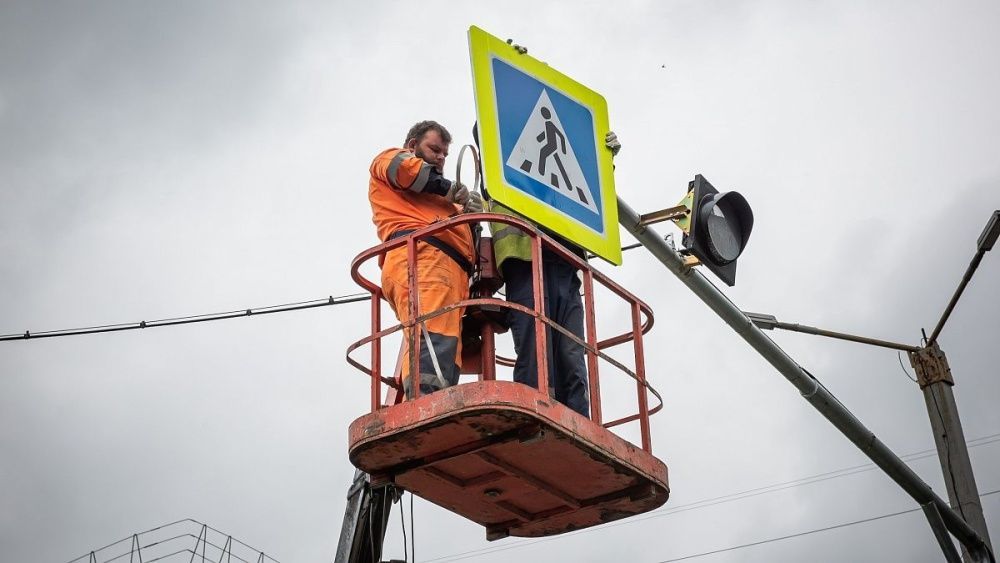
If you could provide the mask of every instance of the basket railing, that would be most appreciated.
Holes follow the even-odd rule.
[[[409,348],[410,374],[419,374],[421,330],[427,320],[454,310],[478,307],[493,310],[516,310],[533,317],[535,325],[535,350],[547,350],[548,327],[581,346],[585,352],[590,393],[590,420],[607,428],[638,421],[643,449],[650,453],[649,416],[663,409],[662,397],[646,380],[643,337],[653,326],[653,313],[648,305],[602,273],[592,268],[588,262],[547,236],[532,224],[513,216],[488,213],[475,213],[455,216],[365,250],[352,260],[351,277],[371,295],[371,333],[349,346],[346,353],[347,361],[371,378],[371,412],[399,403],[403,400],[402,383],[398,364],[392,377],[384,376],[382,366],[382,339],[403,329],[408,336],[403,345]],[[531,255],[534,308],[529,308],[497,298],[475,296],[423,314],[419,314],[417,259],[417,243],[439,232],[462,225],[474,226],[484,221],[515,226],[532,238]],[[541,264],[543,250],[553,253],[581,271],[586,339],[582,339],[546,316],[543,289],[545,281]],[[384,297],[381,286],[360,273],[360,268],[369,261],[405,247],[407,254],[408,275],[409,321],[382,329],[381,302]],[[602,414],[599,358],[604,360],[634,380],[636,392],[636,413],[605,422]],[[600,341],[597,336],[594,296],[595,281],[621,299],[629,309],[631,329]],[[514,361],[495,355],[495,331],[489,322],[482,322],[479,380],[496,380],[496,364],[512,366]],[[541,353],[536,360],[538,391],[551,396],[547,354]],[[607,354],[606,349],[632,342],[635,370]],[[370,365],[365,365],[352,357],[351,352],[370,344]],[[420,396],[420,385],[412,385],[413,399]],[[388,386],[387,401],[382,401],[382,385]],[[650,409],[648,397],[651,393],[658,403]]]

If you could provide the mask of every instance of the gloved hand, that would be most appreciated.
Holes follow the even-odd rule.
[[[622,146],[615,132],[610,130],[606,135],[605,142],[605,146],[612,151],[613,157],[617,155],[620,151]]]
[[[484,211],[484,206],[482,196],[477,192],[469,192],[468,199],[463,208],[463,213],[479,213]]]
[[[452,183],[445,197],[449,201],[464,206],[468,202],[470,193],[468,189],[464,184],[457,182],[452,182]]]

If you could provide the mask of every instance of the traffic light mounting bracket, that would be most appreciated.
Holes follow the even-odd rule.
[[[645,226],[669,220],[679,224],[681,220],[689,223],[689,219],[691,208],[684,204],[684,199],[680,204],[673,207],[644,214],[640,216],[640,225]],[[690,192],[689,195],[687,199],[691,197]],[[688,230],[681,228],[686,232]]]
[[[666,221],[673,221],[684,234],[689,234],[694,191],[690,190],[682,200],[676,206],[640,215],[639,225],[646,226]],[[687,249],[681,249],[680,252],[684,259],[683,266],[689,268],[694,267],[702,264],[701,260]]]
[[[698,257],[691,253],[689,249],[682,249],[678,251],[682,257],[683,261],[683,266],[689,268],[703,264]]]

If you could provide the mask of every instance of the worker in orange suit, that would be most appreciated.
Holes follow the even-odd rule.
[[[390,148],[377,155],[370,167],[369,198],[378,235],[382,242],[405,236],[419,229],[461,213],[482,212],[482,198],[460,183],[448,180],[442,174],[452,136],[442,125],[433,121],[421,121],[413,126],[407,134],[402,148]],[[440,232],[417,243],[416,273],[419,316],[469,298],[469,280],[475,258],[472,230],[467,223]],[[458,383],[461,365],[461,307],[423,321],[415,333],[404,329],[402,376],[406,397],[411,398],[413,393],[410,372],[410,335],[420,338],[420,394],[430,393]],[[398,319],[405,324],[410,318],[408,283],[407,250],[404,246],[387,253],[382,264],[382,284],[383,292]]]

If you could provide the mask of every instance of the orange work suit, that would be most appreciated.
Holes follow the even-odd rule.
[[[370,168],[369,198],[379,238],[386,241],[402,232],[419,229],[462,212],[461,208],[444,197],[450,184],[433,166],[405,149],[394,148],[383,151],[375,158]],[[458,308],[425,321],[426,337],[424,331],[414,333],[420,340],[420,376],[421,393],[426,393],[458,383],[461,365],[461,327],[462,309]],[[416,269],[419,316],[469,298],[468,274],[454,257],[422,240],[417,245]],[[398,319],[405,324],[410,318],[408,283],[407,252],[405,246],[387,253],[382,264],[382,285],[384,294]],[[436,234],[437,240],[471,263],[474,259],[472,232],[469,225],[458,225]],[[408,397],[412,393],[410,382],[410,345],[411,331],[404,329],[402,367],[402,378]]]

